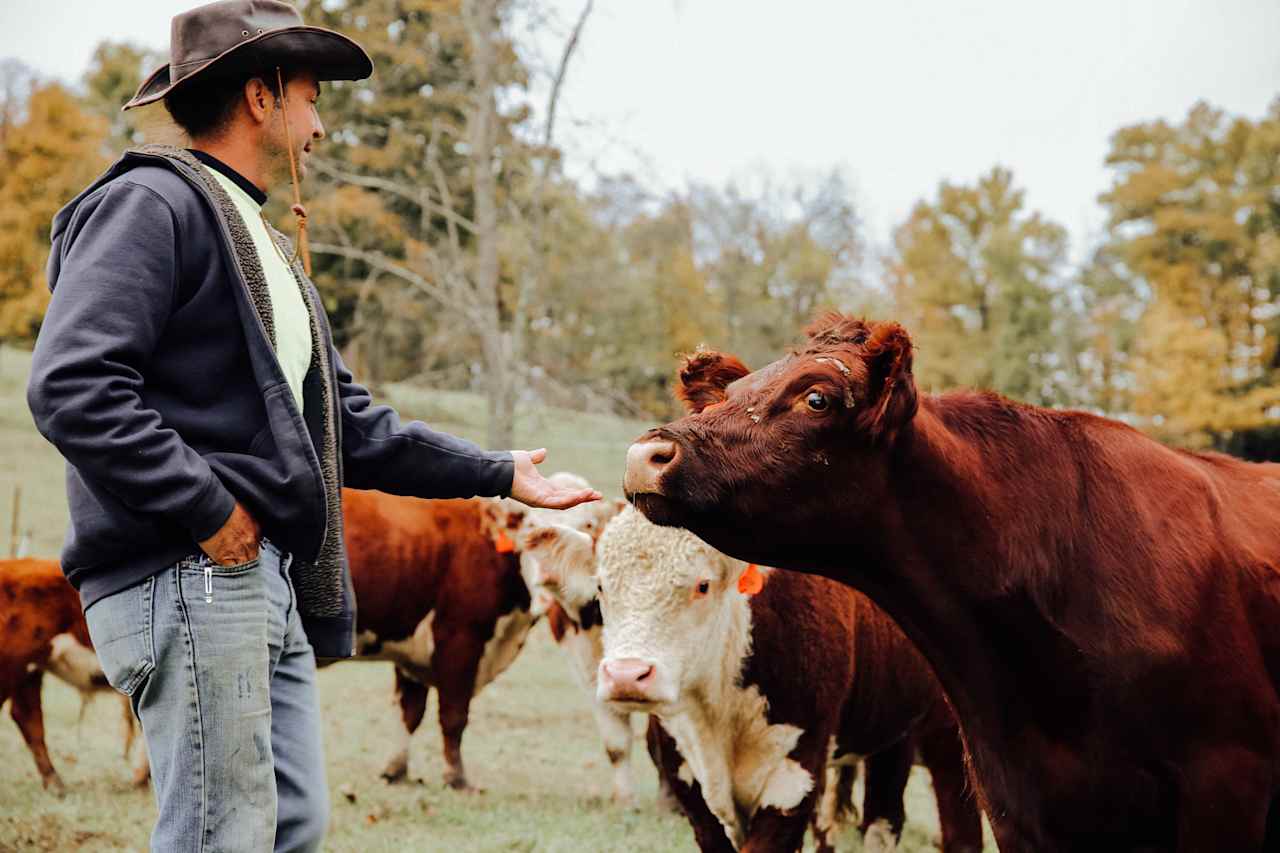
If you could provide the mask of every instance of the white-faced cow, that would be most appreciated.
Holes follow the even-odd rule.
[[[613,800],[625,803],[635,798],[630,763],[634,737],[630,711],[620,711],[598,698],[596,680],[602,653],[602,631],[595,575],[595,544],[608,521],[626,505],[622,501],[601,501],[593,505],[581,505],[577,511],[591,506],[591,513],[529,511],[516,534],[520,544],[522,572],[535,602],[550,598],[547,614],[551,634],[567,656],[573,676],[587,695],[609,761],[613,769]],[[580,478],[562,484],[574,488],[588,488],[588,484]],[[669,792],[662,786],[659,799],[669,803]]]
[[[761,570],[723,555],[684,530],[656,526],[630,508],[611,521],[599,543],[598,576],[604,626],[604,655],[598,677],[599,696],[621,709],[654,713],[673,741],[681,761],[660,761],[703,850],[798,851],[812,821],[819,851],[834,850],[830,810],[820,810],[829,767],[868,756],[864,825],[868,846],[891,848],[903,825],[903,792],[917,746],[933,776],[946,851],[981,851],[981,819],[975,800],[968,795],[959,730],[930,668],[889,618],[860,594],[833,582],[797,573]]]

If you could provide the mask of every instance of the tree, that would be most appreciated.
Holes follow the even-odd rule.
[[[349,261],[415,289],[441,308],[480,359],[489,414],[487,442],[492,446],[512,446],[530,289],[539,277],[519,273],[504,262],[513,238],[528,232],[529,197],[515,191],[532,187],[535,206],[539,206],[539,181],[530,182],[529,148],[512,130],[529,115],[512,94],[526,83],[522,66],[503,30],[510,5],[502,0],[422,0],[389,6],[357,1],[334,7],[316,5],[313,13],[329,26],[347,27],[373,50],[376,65],[396,70],[366,87],[336,87],[341,122],[333,157],[319,169],[335,181],[376,195],[378,203],[398,217],[400,226],[373,247],[348,240],[317,240],[312,249]],[[552,88],[542,155],[548,157],[558,84]],[[558,74],[563,75],[585,18],[585,11],[567,46]]]
[[[971,186],[942,182],[934,202],[919,202],[894,235],[894,247],[887,264],[889,282],[897,311],[911,327],[920,350],[915,373],[924,386],[942,388],[960,386],[989,388],[1032,403],[1050,405],[1073,401],[1071,390],[1077,354],[1064,345],[1075,338],[1074,312],[1066,290],[1066,233],[1062,227],[1024,209],[1024,191],[1015,187],[1012,173],[998,166]]]
[[[1100,199],[1108,209],[1112,249],[1123,261],[1134,281],[1149,293],[1135,375],[1137,416],[1165,439],[1193,445],[1228,446],[1237,433],[1273,428],[1280,423],[1280,393],[1277,389],[1280,327],[1280,204],[1274,190],[1280,183],[1280,103],[1278,99],[1260,121],[1229,117],[1203,103],[1194,106],[1180,125],[1157,120],[1120,129],[1113,137],[1107,163],[1116,172],[1112,187]]]
[[[51,237],[51,224],[54,214],[101,171],[105,164],[100,148],[107,131],[104,121],[84,112],[73,95],[57,84],[38,85],[25,103],[24,118],[13,123],[0,134],[0,339],[27,343],[34,340],[49,297],[45,273]]]
[[[145,74],[164,61],[160,55],[143,47],[127,42],[103,41],[96,47],[88,69],[82,78],[84,90],[83,104],[88,111],[105,119],[110,130],[105,145],[113,154],[148,141],[171,141],[175,129],[161,105],[121,112],[121,106],[133,96]]]

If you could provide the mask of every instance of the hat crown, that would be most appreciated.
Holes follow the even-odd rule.
[[[174,17],[171,24],[170,65],[171,81],[176,82],[205,63],[240,44],[270,31],[305,25],[300,14],[291,4],[277,0],[222,0],[198,7]]]

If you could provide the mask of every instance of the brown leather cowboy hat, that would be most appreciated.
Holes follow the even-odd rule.
[[[291,4],[277,0],[220,0],[173,17],[171,27],[170,62],[149,75],[123,110],[155,102],[191,80],[228,76],[276,67],[304,68],[315,73],[319,80],[360,80],[372,75],[372,59],[357,43],[342,34],[322,28],[304,25],[301,15]]]

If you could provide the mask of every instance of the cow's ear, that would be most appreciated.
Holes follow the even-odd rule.
[[[691,413],[700,413],[706,407],[725,400],[725,390],[730,383],[749,374],[750,370],[735,356],[713,351],[698,351],[685,357],[679,372],[679,384],[676,389],[676,395],[686,406]]]
[[[868,392],[859,425],[874,440],[887,440],[914,416],[918,407],[917,392],[912,372],[913,346],[908,332],[897,323],[877,323],[872,326],[861,351],[868,369]]]

